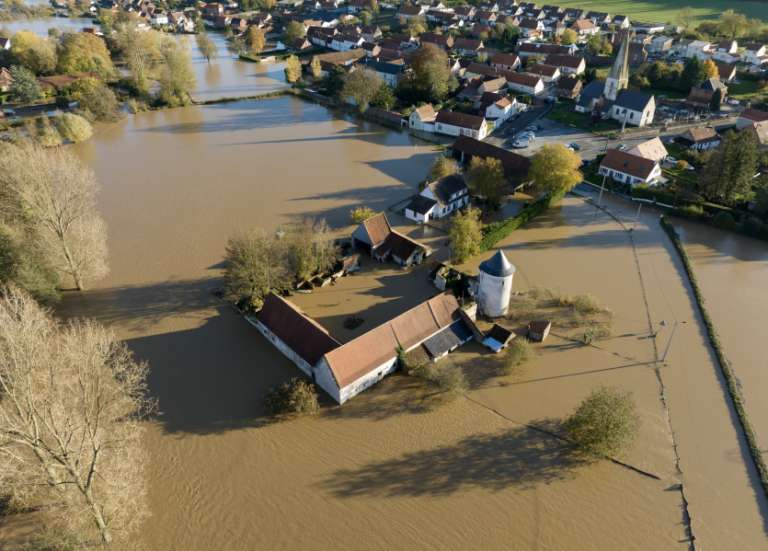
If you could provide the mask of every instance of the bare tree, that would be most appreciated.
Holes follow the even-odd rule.
[[[96,197],[99,187],[94,174],[69,153],[60,149],[45,149],[31,145],[19,146],[5,145],[0,147],[0,187],[7,187],[26,213],[37,231],[42,245],[53,267],[61,274],[70,277],[78,290],[83,290],[87,282],[101,278],[108,272],[107,263],[106,227],[96,208]]]
[[[126,540],[146,516],[144,473],[146,459],[141,443],[143,429],[140,421],[155,410],[155,403],[146,396],[147,365],[135,361],[125,345],[117,341],[112,333],[92,321],[74,321],[67,324],[58,323],[25,293],[15,288],[4,288],[0,300],[0,485],[9,492],[15,504],[40,508],[48,529],[64,536],[86,542],[97,539],[105,545],[113,541]]]

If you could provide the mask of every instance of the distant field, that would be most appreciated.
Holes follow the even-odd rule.
[[[691,7],[700,19],[715,19],[723,10],[731,9],[743,13],[749,17],[762,19],[768,23],[768,1],[758,0],[560,0],[553,3],[563,7],[572,7],[625,15],[643,22],[669,22],[673,21],[678,10],[684,7]]]

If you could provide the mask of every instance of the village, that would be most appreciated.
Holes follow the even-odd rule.
[[[38,455],[9,446],[0,494],[0,548],[67,550],[70,542],[99,541],[106,548],[192,549],[281,547],[394,549],[687,548],[763,549],[768,505],[768,473],[761,449],[768,432],[759,395],[766,381],[747,340],[759,340],[759,327],[735,331],[766,302],[761,282],[768,223],[768,26],[729,8],[703,16],[684,6],[664,21],[575,7],[509,1],[259,0],[97,0],[32,4],[0,0],[0,358],[0,387],[28,366],[62,369],[62,382],[80,364],[123,373],[97,381],[123,400],[99,430],[85,431],[94,420],[85,415],[75,438],[56,433],[59,412],[99,397],[99,388],[71,383],[68,396],[53,387],[47,401],[70,400],[45,418],[63,447],[81,438],[78,454],[102,462],[99,438],[127,426],[104,469],[122,468],[109,488],[87,476],[51,508],[16,483],[70,484],[56,465],[31,479],[21,476]],[[80,200],[70,223],[45,216],[40,198],[62,186],[76,186],[61,202]],[[93,484],[102,503],[88,509],[79,506]],[[26,314],[44,329],[21,339]],[[0,419],[18,419],[0,390]],[[293,529],[297,517],[316,528]],[[51,183],[27,193],[36,178]]]

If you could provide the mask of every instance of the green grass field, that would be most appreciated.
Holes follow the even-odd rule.
[[[760,18],[768,23],[768,1],[764,0],[560,0],[553,3],[562,7],[572,7],[590,10],[607,12],[613,15],[620,14],[642,22],[674,22],[677,11],[684,7],[691,7],[700,20],[715,19],[724,11],[730,9],[740,12],[751,18]]]

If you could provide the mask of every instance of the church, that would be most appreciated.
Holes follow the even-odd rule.
[[[652,123],[654,118],[656,106],[654,96],[644,92],[628,89],[629,79],[629,72],[628,65],[630,33],[626,32],[618,53],[608,76],[605,80],[594,80],[583,88],[574,110],[583,113],[590,113],[596,117],[617,120],[623,127],[627,125],[639,127],[643,127]]]

